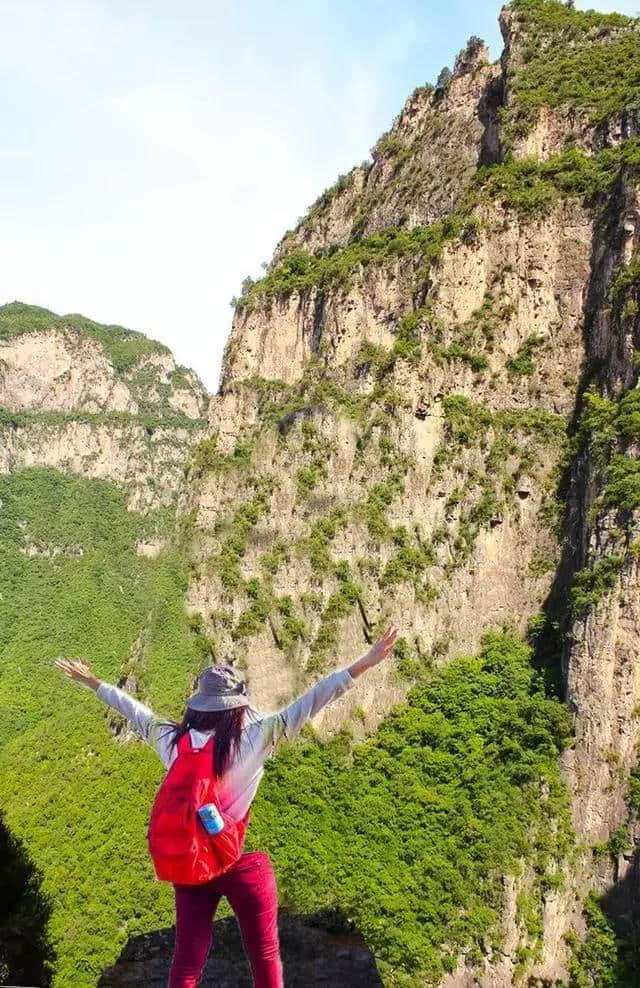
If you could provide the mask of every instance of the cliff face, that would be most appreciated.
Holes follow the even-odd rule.
[[[6,473],[34,465],[44,465],[68,472],[112,480],[128,488],[130,506],[146,509],[175,501],[188,448],[203,435],[208,396],[194,372],[178,367],[166,347],[119,327],[105,327],[78,316],[60,317],[36,307],[15,303],[0,308],[0,472]]]
[[[500,14],[505,46],[501,62],[489,66],[485,48],[474,39],[461,54],[446,88],[417,90],[373,152],[373,164],[356,168],[320,197],[304,220],[279,243],[267,275],[240,299],[209,424],[212,436],[196,453],[184,501],[194,525],[196,567],[188,594],[219,654],[237,656],[257,693],[275,704],[322,670],[362,650],[388,619],[404,630],[401,672],[380,668],[323,717],[322,730],[330,734],[347,721],[355,737],[370,732],[424,670],[477,647],[485,630],[505,625],[524,633],[531,618],[553,641],[551,661],[575,719],[575,741],[562,758],[580,851],[563,869],[565,886],[542,893],[539,932],[532,938],[520,905],[532,875],[505,885],[502,948],[474,965],[461,960],[446,985],[510,985],[525,975],[546,984],[568,976],[565,932],[585,930],[580,903],[589,888],[607,889],[633,868],[634,811],[629,809],[630,776],[636,763],[638,701],[637,564],[633,497],[605,493],[612,457],[625,456],[633,466],[638,435],[608,426],[605,454],[590,416],[591,394],[604,400],[612,422],[619,402],[636,383],[638,212],[638,79],[624,68],[640,49],[639,23],[614,15],[582,14],[560,3],[521,0]],[[611,298],[627,269],[626,308]]]
[[[475,172],[479,162],[488,163],[498,160],[499,148],[497,109],[501,99],[502,75],[498,64],[489,64],[489,51],[479,39],[472,39],[457,58],[452,79],[446,87],[423,86],[413,92],[389,132],[383,135],[372,150],[372,162],[355,168],[319,198],[297,230],[286,234],[276,250],[275,260],[296,246],[312,251],[329,247],[344,246],[353,240],[386,228],[400,226],[409,228],[425,226],[452,212]]]
[[[542,507],[552,507],[554,477],[583,359],[580,335],[584,289],[590,265],[591,219],[581,205],[561,203],[538,224],[526,224],[491,204],[482,210],[482,225],[469,244],[445,245],[433,283],[419,306],[414,299],[417,266],[413,257],[357,272],[351,283],[329,293],[317,288],[259,304],[238,316],[227,355],[224,388],[212,406],[210,423],[221,459],[192,480],[203,568],[190,590],[192,603],[207,615],[229,600],[227,617],[215,616],[221,649],[238,649],[261,688],[277,690],[306,668],[362,648],[374,629],[393,614],[423,658],[474,649],[485,628],[512,621],[521,631],[544,597],[551,579],[557,543]],[[291,596],[305,632],[290,648],[290,660],[284,662],[276,628],[267,621],[247,640],[236,625],[247,605],[234,583],[225,594],[227,574],[220,560],[236,505],[253,497],[257,478],[267,485],[268,474],[275,478],[238,566],[243,579],[267,579],[274,597]],[[407,687],[382,668],[355,695],[351,703],[367,710],[367,726],[395,703]],[[333,563],[347,565],[361,590],[339,621],[330,649],[322,647],[327,608],[340,587]],[[400,334],[411,319],[417,324],[415,351],[396,356]],[[313,556],[314,542],[324,539],[330,561]],[[318,535],[318,523],[327,516],[336,518],[330,533]],[[248,461],[235,465],[237,443],[247,443]]]

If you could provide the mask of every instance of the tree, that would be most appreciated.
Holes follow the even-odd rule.
[[[241,286],[241,296],[244,296],[248,293],[255,283],[254,279],[248,274],[243,280]]]
[[[436,82],[436,89],[440,90],[444,90],[449,84],[452,78],[452,73],[448,66],[446,66],[441,69]]]

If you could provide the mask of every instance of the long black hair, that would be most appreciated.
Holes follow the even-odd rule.
[[[188,730],[192,729],[203,732],[215,731],[215,738],[213,764],[214,775],[220,777],[228,769],[231,761],[238,749],[243,728],[246,708],[240,707],[216,711],[195,711],[187,707],[180,723],[172,722],[168,725],[174,733],[170,743],[174,749],[180,739]]]

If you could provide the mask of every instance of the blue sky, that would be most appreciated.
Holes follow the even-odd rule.
[[[171,346],[179,361],[195,368],[210,388],[216,388],[222,351],[233,314],[228,302],[247,273],[257,276],[280,236],[338,174],[364,159],[414,87],[433,80],[473,33],[485,38],[495,58],[502,48],[496,20],[500,3],[415,0],[317,0],[311,3],[246,0],[136,0],[0,0],[0,35],[4,40],[0,71],[0,302],[17,299],[139,329]],[[640,0],[601,1],[597,8],[636,14]]]

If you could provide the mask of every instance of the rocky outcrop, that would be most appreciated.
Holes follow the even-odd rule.
[[[351,285],[326,297],[320,322],[313,319],[313,295],[294,295],[237,315],[223,375],[223,389],[211,406],[210,427],[218,437],[218,449],[228,456],[244,438],[254,442],[251,470],[278,479],[241,562],[244,579],[261,576],[261,558],[274,544],[286,543],[292,556],[272,577],[273,594],[298,598],[309,590],[321,595],[319,612],[301,604],[308,635],[283,681],[283,654],[268,624],[253,638],[235,645],[233,625],[246,606],[238,592],[229,597],[228,628],[211,628],[224,651],[241,653],[250,674],[273,684],[267,698],[274,703],[303,673],[328,600],[336,588],[331,580],[316,574],[300,548],[316,520],[339,507],[354,515],[333,540],[332,552],[357,571],[366,623],[359,607],[342,620],[334,652],[346,656],[365,647],[368,627],[376,626],[392,608],[397,622],[410,627],[422,654],[452,654],[475,648],[484,629],[511,619],[522,629],[547,592],[555,549],[546,524],[535,521],[548,495],[561,444],[518,430],[517,417],[536,412],[566,421],[572,411],[583,354],[581,340],[583,295],[589,269],[592,231],[590,216],[579,207],[561,205],[551,217],[529,226],[499,208],[486,211],[476,242],[445,247],[429,296],[430,313],[421,330],[422,361],[399,360],[382,381],[360,363],[363,347],[393,348],[400,322],[414,311],[411,292],[413,260],[358,276]],[[438,596],[436,605],[421,603],[411,582],[384,586],[383,571],[398,552],[391,538],[373,537],[362,514],[367,495],[390,471],[378,463],[380,443],[392,446],[387,456],[399,462],[404,489],[389,507],[389,526],[408,525],[414,539],[425,547],[440,539],[429,574]],[[188,504],[196,512],[201,570],[190,591],[190,603],[206,616],[218,611],[226,595],[212,567],[224,539],[224,528],[214,526],[249,495],[243,470],[211,470],[191,480]],[[326,375],[363,405],[363,420],[311,394],[280,430],[267,419],[274,412],[265,396],[263,377],[286,382],[279,392],[283,413],[315,354],[320,362],[319,381]],[[506,427],[480,425],[476,442],[455,452],[451,465],[439,466],[451,445],[446,407],[453,395],[461,395],[498,418],[513,415]],[[368,727],[395,703],[406,687],[387,678],[358,687],[351,706],[366,709]],[[486,480],[496,499],[466,561],[458,561],[454,544]],[[307,497],[301,497],[296,474],[314,459],[305,449],[305,430],[323,450],[317,482]],[[537,341],[533,373],[517,377],[508,367],[523,344],[534,336]],[[499,464],[491,462],[491,449],[504,442],[515,447]],[[381,387],[403,396],[388,413]],[[476,367],[459,357],[461,336],[467,340],[467,356]]]
[[[53,466],[63,471],[112,480],[128,489],[130,508],[144,510],[176,501],[190,447],[203,437],[208,396],[194,372],[177,367],[170,351],[138,334],[115,327],[105,327],[76,316],[60,317],[41,309],[16,303],[0,308],[0,471],[5,473],[33,466]]]
[[[541,5],[527,9],[526,4],[514,3],[502,8],[499,19],[504,45],[501,59],[504,82],[503,118],[507,123],[504,143],[516,157],[532,157],[544,160],[573,146],[590,155],[605,148],[618,146],[628,139],[640,135],[640,111],[634,98],[626,106],[616,109],[614,101],[598,114],[589,103],[589,89],[606,88],[606,62],[636,58],[640,45],[640,32],[637,21],[615,14],[608,20],[595,11],[576,17],[570,4],[564,12],[548,4],[548,18],[540,15]],[[594,65],[599,61],[604,72],[596,81],[579,76],[573,83],[573,89],[587,88],[586,100],[562,98],[554,92],[556,77],[549,74],[547,90],[537,99],[530,97],[524,104],[518,83],[530,70],[532,59],[537,58],[543,63],[558,54],[560,48],[565,61],[564,75],[569,76],[571,59],[583,57],[585,69],[590,59]],[[636,38],[635,46],[613,51],[626,38]],[[547,102],[553,96],[553,106]]]
[[[357,932],[347,934],[328,931],[315,923],[313,917],[299,917],[280,912],[279,932],[286,985],[292,988],[317,988],[329,985],[333,988],[377,988],[382,985],[374,959]],[[133,985],[143,985],[147,988],[166,986],[175,937],[172,929],[138,936],[126,946],[116,964],[103,973],[98,982],[99,988],[122,988]],[[216,946],[209,959],[200,982],[201,988],[251,988],[252,981],[237,923],[232,917],[215,922],[213,935]]]
[[[601,892],[629,880],[634,864],[632,851],[640,836],[636,814],[629,807],[629,782],[638,762],[638,712],[640,704],[640,578],[636,548],[638,533],[637,511],[603,498],[603,469],[592,449],[586,448],[574,464],[568,502],[569,543],[565,552],[573,571],[595,571],[608,561],[619,560],[618,573],[588,612],[571,623],[564,654],[567,698],[576,716],[576,743],[566,757],[566,772],[572,788],[574,821],[578,832],[589,848],[611,847],[611,855],[585,866],[586,882],[594,882]],[[587,344],[589,365],[601,394],[616,402],[637,388],[636,351],[640,337],[636,306],[612,306],[609,287],[614,276],[630,266],[640,243],[640,199],[634,183],[623,183],[596,241],[587,315]],[[637,454],[637,445],[628,451],[631,465]]]
[[[177,498],[183,476],[185,459],[192,444],[204,435],[203,427],[196,429],[184,427],[147,427],[133,419],[127,422],[107,422],[73,417],[65,422],[35,417],[20,424],[6,427],[0,431],[0,472],[7,473],[34,466],[50,466],[65,472],[111,480],[126,488],[129,493],[129,506],[135,510],[146,510],[160,504],[170,504]]]
[[[25,333],[0,343],[1,393],[3,405],[10,410],[71,411],[101,412],[114,411],[137,413],[138,405],[126,384],[115,376],[113,368],[100,344],[90,339],[83,339],[79,334],[51,330],[37,333]]]
[[[489,52],[482,42],[473,38],[457,57],[451,80],[443,87],[426,86],[413,91],[389,132],[380,139],[372,150],[372,162],[356,168],[320,197],[295,232],[286,235],[276,250],[274,261],[293,248],[300,247],[312,252],[334,245],[344,246],[351,240],[394,226],[414,227],[427,225],[447,215],[456,208],[479,164],[498,160],[499,146],[497,113],[502,82],[499,65],[489,63]]]

